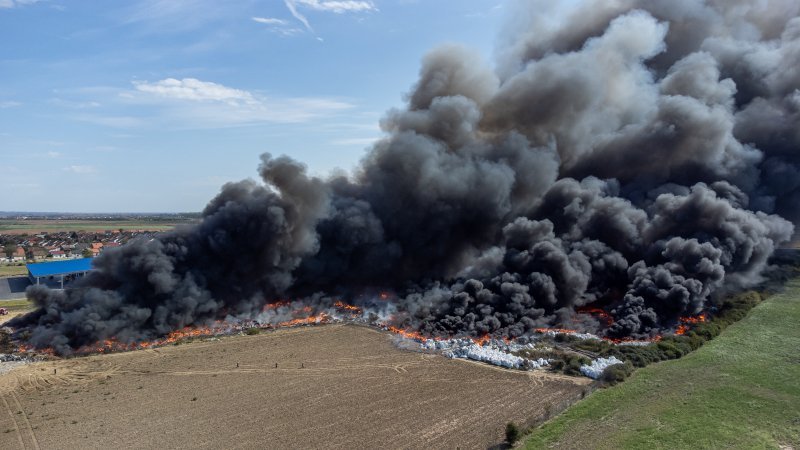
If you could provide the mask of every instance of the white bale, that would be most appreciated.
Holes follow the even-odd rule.
[[[612,356],[609,358],[599,358],[595,360],[594,359],[590,365],[584,365],[580,367],[580,371],[583,375],[593,379],[598,379],[606,368],[612,365],[618,364],[622,364],[624,362]]]

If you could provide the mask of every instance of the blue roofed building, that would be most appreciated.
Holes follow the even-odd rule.
[[[37,263],[27,264],[28,276],[33,284],[41,284],[43,281],[46,285],[48,280],[56,280],[60,282],[60,286],[63,290],[65,284],[75,279],[84,275],[93,269],[92,264],[92,258],[83,258],[53,262]]]

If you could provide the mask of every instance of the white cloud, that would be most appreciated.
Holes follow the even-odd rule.
[[[72,165],[63,168],[63,170],[69,172],[77,174],[89,174],[96,173],[96,168],[92,166],[86,165]]]
[[[0,0],[0,9],[7,9],[37,3],[41,0]]]
[[[3,109],[17,107],[22,105],[22,103],[15,101],[0,101],[0,109]]]
[[[272,98],[216,83],[190,78],[179,79],[169,78],[154,82],[133,81],[135,89],[119,97],[131,103],[154,106],[162,109],[164,122],[182,126],[229,126],[268,122],[279,123],[294,123],[307,121],[353,108],[352,104],[336,99],[315,97]]]
[[[352,12],[373,11],[377,10],[374,4],[370,1],[344,0],[345,1],[323,0],[288,0],[295,3],[315,10],[322,11],[332,12],[340,14],[347,12]]]
[[[53,151],[49,151],[45,154],[50,158],[58,158],[62,155],[61,154],[60,152]]]
[[[282,124],[315,121],[321,126],[327,119],[336,118],[340,121],[345,111],[352,112],[355,105],[343,99],[321,96],[305,96],[299,97],[271,96],[259,91],[251,91],[191,77],[181,78],[169,78],[157,80],[132,80],[130,89],[94,88],[82,88],[76,101],[89,101],[102,95],[101,105],[96,108],[70,111],[69,119],[114,128],[137,129],[185,129],[218,128],[274,123]]]
[[[284,20],[275,18],[253,17],[252,16],[252,20],[258,23],[270,25],[285,25],[288,23]]]
[[[285,3],[291,14],[299,21],[305,25],[308,30],[313,31],[313,29],[305,16],[300,13],[297,9],[294,0],[285,0]]]
[[[172,78],[169,78],[152,83],[142,82],[134,82],[134,85],[138,91],[149,93],[160,97],[173,99],[199,101],[220,101],[232,104],[249,104],[256,103],[255,98],[249,92],[231,88],[212,82],[206,82],[193,78],[185,78],[180,80]]]
[[[292,15],[306,27],[310,31],[314,31],[307,18],[299,11],[298,7],[303,7],[317,11],[332,12],[337,14],[359,12],[364,12],[377,11],[377,8],[372,1],[365,0],[284,0],[285,4]]]
[[[300,28],[290,26],[289,22],[281,19],[274,18],[252,17],[251,19],[256,22],[261,24],[268,25],[269,32],[270,31],[285,37],[292,36],[303,33],[305,31]]]

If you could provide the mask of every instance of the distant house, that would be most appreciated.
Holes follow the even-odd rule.
[[[91,247],[94,251],[95,249],[99,251],[104,245],[103,243],[99,242],[93,242],[91,245]]]
[[[48,253],[55,259],[63,259],[67,257],[66,253],[64,251],[60,250],[52,250]]]

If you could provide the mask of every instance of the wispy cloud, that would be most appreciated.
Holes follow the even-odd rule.
[[[5,109],[10,108],[17,107],[22,105],[22,103],[15,101],[0,101],[0,109]]]
[[[361,0],[284,0],[285,4],[292,15],[306,27],[310,31],[314,31],[305,15],[301,13],[299,8],[305,8],[318,11],[335,13],[339,14],[355,12],[364,12],[377,11],[377,8],[372,1]]]
[[[287,22],[285,20],[274,18],[256,17],[252,17],[252,20],[258,23],[269,25],[287,25]]]
[[[336,99],[316,97],[273,98],[216,83],[190,78],[177,79],[169,78],[153,82],[137,81],[133,83],[136,91],[127,91],[120,97],[130,102],[161,108],[165,121],[186,126],[232,126],[267,122],[278,123],[299,123],[351,109],[355,105]]]
[[[98,172],[94,166],[86,165],[71,165],[63,168],[62,170],[76,174],[92,174]]]
[[[239,13],[242,5],[237,2],[222,2],[207,0],[141,0],[136,2],[132,2],[122,15],[122,22],[128,24],[136,24],[143,25],[143,29],[137,30],[152,33],[165,33],[181,32],[194,29],[219,20]]]
[[[292,0],[285,0],[285,3],[291,14],[307,28],[308,30],[313,31],[313,29],[305,16],[298,11],[295,2]]]
[[[0,9],[8,9],[37,3],[41,0],[0,0]]]
[[[180,80],[172,78],[162,80],[151,83],[138,81],[133,83],[136,89],[139,91],[153,94],[159,97],[183,100],[203,101],[208,100],[225,102],[230,104],[247,103],[256,103],[253,95],[246,91],[227,87],[223,85],[211,82],[206,82],[193,78],[185,78]]]
[[[328,0],[288,0],[295,3],[315,10],[322,11],[332,12],[340,14],[347,12],[375,11],[377,9],[372,1],[358,0],[346,0],[342,1]]]
[[[292,36],[303,33],[303,29],[292,26],[288,21],[282,19],[258,17],[251,17],[253,21],[267,26],[270,31],[284,37]]]
[[[100,106],[89,109],[79,109],[69,108],[67,117],[72,120],[89,123],[111,128],[142,129],[182,129],[219,128],[274,123],[301,123],[320,120],[319,127],[333,119],[341,122],[345,111],[351,114],[356,105],[342,98],[319,96],[288,97],[268,95],[262,91],[252,91],[196,78],[166,78],[154,81],[133,80],[129,89],[101,87],[79,88],[63,94],[73,96],[68,103],[97,101]]]

